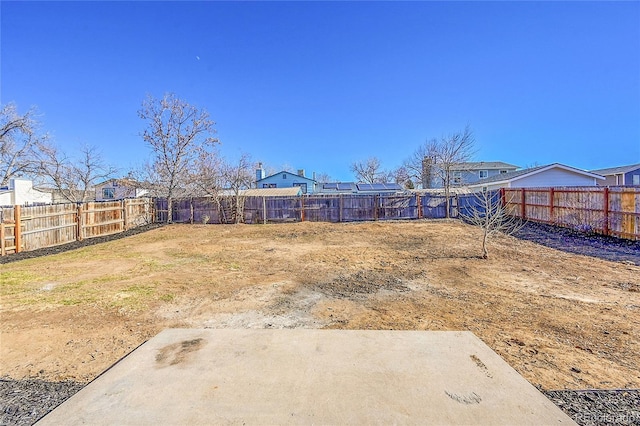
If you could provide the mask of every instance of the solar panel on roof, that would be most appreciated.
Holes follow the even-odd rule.
[[[338,183],[337,185],[337,189],[340,190],[350,190],[352,189],[351,184],[347,183]]]
[[[358,190],[363,191],[369,191],[373,190],[373,188],[371,184],[357,184],[357,186]]]
[[[338,185],[337,183],[327,183],[323,184],[323,189],[336,190]]]
[[[381,183],[375,183],[373,184],[372,185],[372,189],[377,191],[380,190],[385,190],[386,188],[385,184]]]

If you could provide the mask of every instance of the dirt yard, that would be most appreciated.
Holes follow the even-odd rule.
[[[49,256],[0,265],[1,313],[0,378],[89,381],[146,340],[166,327],[403,329],[420,330],[471,330],[530,382],[544,389],[640,388],[640,266],[571,254],[507,236],[493,240],[488,261],[480,258],[479,230],[455,221],[414,221],[335,224],[315,223],[222,226],[188,225],[169,226],[110,242]]]

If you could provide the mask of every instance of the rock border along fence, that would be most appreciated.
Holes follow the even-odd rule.
[[[4,256],[8,254],[55,246],[85,239],[119,233],[135,227],[144,225],[152,222],[154,201],[149,198],[139,198],[105,202],[92,202],[26,206],[0,207],[0,255]]]
[[[510,214],[527,220],[555,225],[574,229],[583,232],[590,232],[632,240],[640,240],[640,187],[565,187],[563,188],[505,188],[501,190],[502,203]]]
[[[444,218],[446,207],[444,194],[417,194],[371,195],[342,194],[338,195],[310,195],[295,197],[252,197],[186,198],[173,201],[172,223],[268,223],[309,221],[340,222],[432,218]],[[118,233],[139,226],[157,222],[167,222],[167,199],[138,198],[115,201],[0,208],[0,255],[4,256],[8,254],[64,244],[69,242]],[[640,187],[576,187],[570,188],[506,188],[499,191],[501,202],[510,214],[529,220],[633,240],[640,240]],[[460,194],[451,196],[450,217],[456,217],[470,208],[479,208],[474,194]]]

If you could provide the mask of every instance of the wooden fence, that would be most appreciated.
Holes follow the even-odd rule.
[[[420,195],[416,194],[398,195],[316,195],[293,197],[223,197],[219,199],[207,198],[193,198],[174,201],[172,207],[172,221],[178,223],[235,223],[238,217],[242,223],[265,223],[310,221],[343,222],[399,219],[444,218],[446,208],[445,197],[441,195]],[[158,199],[155,206],[156,220],[162,222],[166,221],[168,212],[166,199]],[[450,208],[450,217],[457,217],[458,197],[453,196]],[[473,195],[461,195],[459,197],[470,197]]]
[[[41,248],[55,246],[75,241],[118,233],[153,221],[153,200],[146,198],[104,202],[93,202],[78,204],[61,204],[30,206],[17,206],[5,208],[0,208],[0,255],[4,255]]]
[[[634,240],[640,240],[640,187],[570,187],[566,188],[506,188],[501,191],[501,196],[504,204],[511,214],[528,220],[572,228],[584,232],[592,232]]]
[[[172,221],[179,223],[261,223],[315,221],[342,222],[400,219],[445,218],[446,198],[438,194],[376,195],[344,195],[316,195],[296,197],[252,197],[190,198],[173,201]],[[167,222],[167,199],[127,199],[118,201],[0,208],[0,255],[59,245],[74,241],[117,233],[135,227],[154,222]],[[640,241],[640,188],[616,187],[589,187],[585,188],[548,188],[502,189],[498,195],[510,214],[529,220],[574,228],[581,231],[594,232]],[[478,208],[475,194],[459,194],[451,198],[450,217],[457,217],[466,210]]]

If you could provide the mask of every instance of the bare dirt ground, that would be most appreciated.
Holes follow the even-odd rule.
[[[1,316],[0,331],[0,378],[88,382],[140,344],[166,327],[305,328],[448,330],[471,330],[529,381],[542,389],[640,388],[640,266],[573,254],[510,237],[502,236],[492,241],[488,260],[480,259],[479,230],[456,221],[414,221],[335,224],[315,223],[222,226],[172,225],[125,238],[50,256],[0,265]]]

